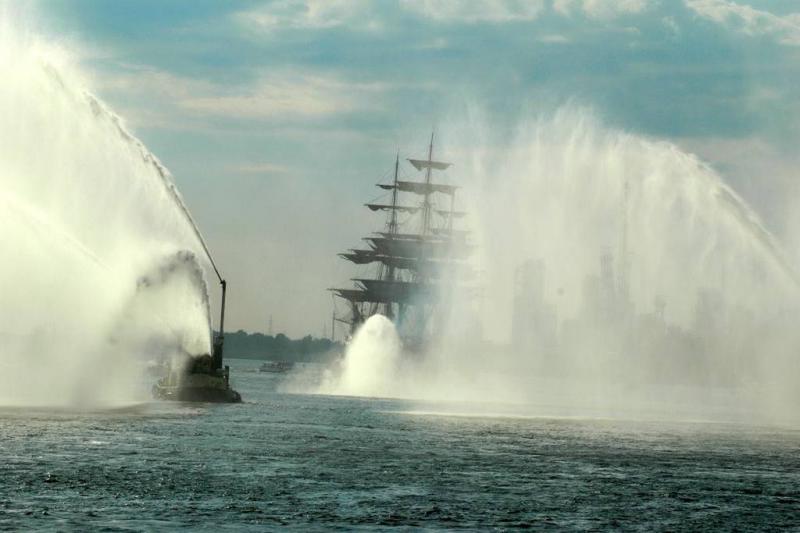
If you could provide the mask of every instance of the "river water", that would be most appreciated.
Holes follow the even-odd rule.
[[[786,427],[694,422],[677,423],[601,419],[447,414],[453,407],[400,401],[280,393],[283,375],[255,373],[256,361],[233,361],[233,379],[247,402],[241,405],[144,404],[114,411],[84,412],[61,410],[0,409],[0,530],[144,530],[189,528],[195,530],[336,529],[512,529],[517,528],[589,530],[616,528],[636,530],[759,529],[800,528],[800,430]]]

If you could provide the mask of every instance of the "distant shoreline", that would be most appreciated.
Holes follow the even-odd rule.
[[[291,339],[281,332],[273,336],[260,333],[250,333],[240,330],[240,331],[225,333],[225,357],[255,360],[266,360],[300,362],[314,362],[327,361],[338,357],[343,349],[342,343],[332,341],[326,338],[314,338],[310,334],[300,339]]]

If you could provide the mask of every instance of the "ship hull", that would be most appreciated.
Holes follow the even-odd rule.
[[[226,374],[220,375],[201,373],[184,374],[180,379],[173,379],[169,376],[161,380],[153,386],[152,391],[153,397],[160,400],[175,401],[219,403],[238,403],[242,402],[241,395],[230,387]]]
[[[236,391],[232,389],[223,389],[211,387],[194,387],[166,386],[154,385],[152,392],[155,399],[169,401],[199,402],[214,403],[242,403],[241,395]]]

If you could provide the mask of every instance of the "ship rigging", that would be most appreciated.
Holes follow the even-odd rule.
[[[348,324],[351,334],[368,318],[375,314],[382,314],[394,321],[406,349],[419,350],[440,330],[446,317],[446,306],[442,305],[467,271],[465,260],[471,255],[467,232],[455,228],[455,221],[466,214],[455,209],[456,186],[435,180],[434,172],[444,171],[450,167],[451,163],[434,160],[434,137],[432,133],[428,149],[427,159],[407,159],[408,163],[422,175],[420,181],[400,179],[400,159],[398,154],[395,161],[393,181],[376,185],[384,191],[391,191],[390,199],[384,203],[366,203],[366,207],[372,211],[388,213],[384,230],[364,238],[365,247],[349,250],[338,255],[357,265],[374,265],[376,269],[373,276],[353,278],[353,288],[331,288],[335,295],[347,303],[347,315],[335,316],[335,320]]]

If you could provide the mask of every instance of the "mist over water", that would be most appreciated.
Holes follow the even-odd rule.
[[[477,248],[472,264],[479,275],[475,298],[447,302],[451,319],[444,340],[423,359],[411,361],[388,376],[376,377],[377,386],[339,387],[337,392],[411,398],[529,405],[519,413],[559,414],[797,421],[800,373],[797,355],[800,341],[794,325],[799,305],[797,279],[779,244],[744,200],[708,165],[672,144],[608,128],[589,110],[568,106],[551,114],[524,121],[514,134],[500,139],[492,126],[477,121],[441,128],[440,157],[454,161],[453,180],[465,186],[460,200],[471,214],[468,224]],[[343,364],[355,374],[354,366],[371,364],[353,342]],[[376,358],[380,347],[370,346]]]
[[[11,29],[7,19],[0,30],[0,193],[0,245],[4,255],[0,267],[0,292],[3,296],[0,331],[4,339],[0,355],[0,404],[113,404],[141,399],[142,392],[136,383],[143,361],[170,352],[207,353],[210,349],[209,315],[205,283],[197,257],[205,257],[203,246],[165,167],[125,128],[120,118],[88,91],[78,69],[71,64],[68,53]]]
[[[340,394],[360,396],[379,396],[391,394],[390,380],[400,379],[402,357],[401,342],[394,324],[387,317],[377,314],[367,319],[354,335],[348,346],[346,357],[341,362],[340,367],[331,369],[324,377],[319,392],[331,394]]]

